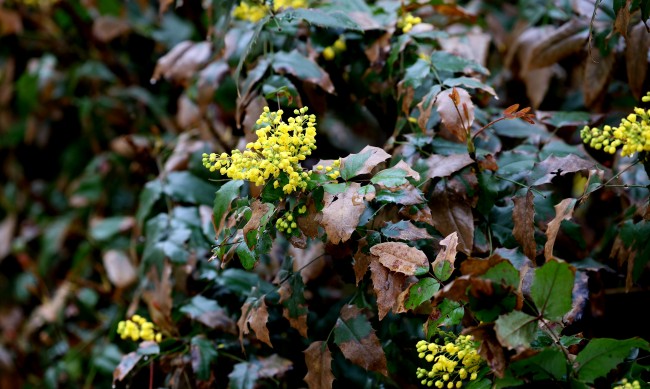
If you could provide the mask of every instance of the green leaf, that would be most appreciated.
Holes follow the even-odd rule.
[[[157,180],[150,181],[146,183],[143,190],[140,194],[139,199],[139,204],[138,209],[136,215],[136,220],[141,227],[156,202],[161,196],[163,192],[161,183],[159,179],[155,179]]]
[[[233,371],[228,375],[229,379],[228,389],[255,389],[261,367],[258,363],[244,362],[240,362],[235,365]]]
[[[217,277],[216,282],[219,286],[226,288],[233,292],[234,294],[239,295],[248,296],[254,287],[258,289],[261,293],[269,293],[275,289],[273,285],[261,279],[257,274],[240,269],[231,268],[225,270]]]
[[[339,11],[325,12],[315,9],[300,8],[286,11],[277,16],[278,19],[283,20],[290,21],[293,19],[301,19],[319,27],[346,30],[351,30],[362,31],[359,25],[351,19],[344,13]]]
[[[502,283],[506,285],[514,287],[518,287],[520,279],[520,275],[518,270],[514,267],[512,263],[508,262],[501,262],[496,265],[492,267],[485,273],[480,277],[492,280],[494,282],[498,283]]]
[[[465,313],[463,305],[459,302],[454,301],[447,299],[445,299],[435,308],[439,310],[440,314],[436,320],[429,320],[425,323],[427,336],[430,340],[431,336],[436,333],[437,329],[441,326],[452,327],[460,324]]]
[[[462,72],[475,71],[485,75],[489,75],[489,71],[484,67],[476,62],[465,58],[454,55],[445,51],[434,51],[431,55],[431,62],[434,67],[439,70],[453,72],[451,73]]]
[[[391,191],[387,189],[383,189],[378,191],[375,199],[380,202],[389,203],[393,203],[405,205],[412,205],[425,203],[426,201],[423,194],[419,189],[415,188],[408,189],[401,189],[397,191]]]
[[[577,374],[579,380],[587,383],[591,383],[600,377],[604,377],[619,364],[623,362],[631,353],[635,349],[650,350],[650,344],[646,340],[639,338],[632,338],[624,340],[620,340],[607,338],[598,338],[590,341],[588,345],[578,354],[575,360]]]
[[[409,293],[408,298],[404,304],[404,308],[411,310],[415,309],[419,306],[424,302],[430,300],[434,295],[440,288],[440,283],[436,279],[427,277],[420,280],[409,288]]]
[[[141,343],[136,351],[138,355],[155,355],[160,353],[160,349],[159,345],[155,342],[150,341],[146,341]]]
[[[372,328],[368,320],[362,313],[345,321],[338,317],[337,324],[334,329],[334,339],[336,344],[339,345],[350,341],[359,343],[364,338],[370,335]]]
[[[370,181],[374,184],[381,185],[385,187],[395,187],[403,185],[408,183],[406,176],[410,173],[405,170],[400,168],[388,168],[380,171],[372,177]]]
[[[411,65],[406,69],[404,77],[402,82],[405,87],[411,87],[416,89],[423,85],[424,80],[431,74],[431,64],[423,59],[417,59],[416,62]]]
[[[240,188],[243,184],[243,181],[236,180],[238,181],[230,181],[225,184],[217,191],[214,199],[213,214],[216,231],[220,231],[222,223],[230,209],[230,205],[233,200],[239,196]]]
[[[187,314],[190,318],[195,319],[200,316],[208,312],[212,312],[217,311],[222,309],[215,300],[208,299],[200,295],[197,295],[192,298],[188,304],[183,305],[180,309],[180,311]]]
[[[209,204],[213,201],[215,192],[217,188],[213,185],[195,176],[186,170],[181,172],[172,172],[168,174],[167,179],[163,187],[165,193],[177,201],[195,204]]]
[[[345,192],[347,188],[349,185],[346,183],[329,183],[331,184],[326,184],[322,185],[323,190],[328,193],[334,195]]]
[[[105,241],[122,231],[132,223],[132,217],[116,216],[105,218],[95,224],[91,225],[90,234],[93,239],[99,241]]]
[[[271,63],[272,68],[279,73],[288,73],[296,77],[301,80],[319,85],[324,90],[329,93],[334,93],[334,87],[327,73],[315,62],[302,54],[296,50],[289,52],[282,51],[274,54]]]
[[[358,175],[370,173],[375,166],[391,157],[391,156],[382,149],[371,146],[367,146],[357,154],[351,154],[343,159],[342,165],[340,170],[341,176],[346,181]]]
[[[241,242],[236,248],[235,252],[238,256],[241,263],[246,270],[252,269],[257,261],[257,259],[254,252],[250,250],[250,249],[245,242]]]
[[[214,343],[208,339],[206,339],[204,335],[196,335],[191,340],[191,358],[192,368],[199,380],[208,380],[210,377],[210,364],[217,358],[218,354]]]
[[[567,361],[563,352],[557,347],[544,349],[539,353],[529,358],[515,362],[508,368],[518,376],[527,376],[534,381],[542,381],[550,379],[560,381],[565,377],[567,370]]]
[[[571,309],[572,303],[572,293],[574,281],[574,274],[569,264],[554,260],[546,262],[541,268],[536,269],[530,292],[533,300],[540,313],[547,319],[555,321],[560,321],[564,315]]]
[[[460,86],[464,86],[470,88],[476,89],[480,89],[496,97],[497,97],[496,93],[493,88],[483,83],[476,78],[466,77],[460,77],[456,78],[444,79],[443,84],[450,87]]]
[[[534,338],[535,333],[537,326],[537,318],[534,317],[520,311],[514,311],[500,316],[495,322],[495,328],[498,339],[504,345],[511,349],[519,347],[529,347],[531,342]]]

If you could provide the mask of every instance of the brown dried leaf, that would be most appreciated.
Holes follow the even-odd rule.
[[[644,91],[643,86],[646,78],[648,66],[648,53],[650,46],[650,33],[648,33],[643,22],[640,22],[633,27],[626,41],[625,57],[628,82],[633,95],[636,99],[640,99]]]
[[[463,275],[454,279],[451,283],[447,284],[444,288],[440,290],[434,295],[433,304],[434,306],[440,303],[444,299],[467,302],[468,300],[468,290],[474,294],[480,294],[484,296],[488,296],[493,295],[492,282],[489,280],[467,275]]]
[[[443,183],[439,183],[435,188],[429,204],[432,213],[433,225],[439,232],[446,236],[454,232],[458,232],[459,246],[459,250],[467,255],[471,254],[473,246],[474,232],[474,220],[471,206],[467,202],[462,196],[447,188]]]
[[[421,268],[428,268],[429,264],[428,260],[425,254],[417,248],[411,247],[404,243],[400,242],[384,242],[376,245],[370,248],[371,255],[378,257],[379,262],[393,272],[399,272],[408,275],[415,275]]]
[[[550,32],[546,30],[537,29],[538,33],[537,39],[533,39],[533,47],[532,47],[526,63],[522,63],[523,70],[527,71],[552,65],[572,54],[581,51],[584,47],[587,41],[588,35],[588,24],[583,20],[576,18],[570,18],[568,22]]]
[[[459,34],[455,33],[453,35],[437,41],[442,47],[443,51],[468,59],[472,60],[485,67],[490,44],[492,39],[490,34],[483,32],[479,29],[469,29]],[[449,28],[458,28],[458,23]]]
[[[280,378],[293,367],[293,362],[288,359],[280,357],[276,354],[272,354],[271,356],[267,357],[259,357],[259,363],[260,369],[257,374],[259,378]]]
[[[310,346],[303,352],[305,355],[305,362],[307,369],[307,373],[303,380],[308,384],[309,389],[331,389],[335,378],[331,370],[332,356],[326,342],[321,341],[317,341],[310,344]]]
[[[534,217],[535,213],[533,199],[534,201],[534,195],[532,191],[528,190],[525,198],[517,196],[513,198],[514,205],[513,212],[513,223],[514,221],[513,235],[518,242],[522,245],[524,253],[528,258],[534,261],[536,256],[536,245],[534,237]]]
[[[426,126],[430,118],[432,110],[433,105],[436,99],[434,98],[429,99],[429,103],[425,107],[424,105],[427,99],[425,98],[416,105],[417,109],[421,112],[420,113],[417,120],[418,125],[422,131],[426,131]]]
[[[0,223],[0,263],[11,252],[11,248],[14,236],[15,229],[17,222],[17,215],[14,213],[9,213]]]
[[[376,335],[375,330],[371,328],[370,333],[362,339],[354,339],[338,344],[344,356],[355,364],[362,367],[367,370],[379,372],[385,376],[388,376],[386,356]],[[336,327],[343,326],[345,322],[358,316],[361,315],[360,309],[353,305],[347,305],[342,307],[340,317],[336,323]]]
[[[502,262],[508,260],[496,253],[487,258],[468,258],[464,260],[461,264],[460,269],[461,274],[465,275],[478,276],[482,275],[486,272],[491,268]]]
[[[23,32],[23,27],[22,20],[19,13],[15,11],[3,8],[0,8],[0,37],[7,35],[19,34]]]
[[[390,169],[400,169],[406,172],[406,177],[410,177],[417,181],[421,180],[420,179],[420,174],[416,171],[411,168],[409,164],[402,160],[401,160]]]
[[[456,258],[458,242],[458,234],[454,231],[442,240],[439,242],[440,246],[444,246],[444,248],[441,248],[437,255],[435,260],[431,263],[431,268],[434,269],[439,266],[444,265],[444,262],[449,262],[450,268],[452,273],[455,267],[454,265]]]
[[[357,158],[362,155],[369,154],[367,158],[363,162],[362,166],[358,168],[353,172],[354,176],[360,175],[367,174],[371,173],[374,168],[381,163],[385,161],[391,157],[391,155],[381,148],[376,147],[372,146],[365,146],[362,150],[355,154],[351,154],[346,157],[341,159],[341,170],[345,169],[346,166],[352,158]]]
[[[260,226],[261,220],[268,212],[270,208],[268,204],[255,199],[250,207],[252,212],[249,220],[243,228],[243,233],[246,237],[249,231],[253,230],[257,230]]]
[[[445,90],[438,95],[436,101],[437,110],[441,117],[442,122],[446,129],[452,133],[456,139],[462,142],[466,142],[468,131],[470,130],[474,120],[474,107],[469,94],[465,89],[453,87],[455,88]],[[456,91],[458,103],[455,105],[451,95]],[[463,105],[467,106],[467,112],[464,112]]]
[[[551,155],[543,161],[535,164],[534,171],[544,175],[532,182],[531,186],[543,185],[552,182],[553,178],[566,175],[568,173],[572,173],[584,170],[589,170],[594,168],[595,164],[574,154],[570,154],[564,157],[556,157],[555,155]]]
[[[335,244],[347,241],[355,230],[359,223],[360,218],[366,207],[362,197],[357,193],[360,187],[360,183],[352,183],[347,187],[345,192],[334,195],[326,193],[324,197],[335,198],[331,203],[323,208],[322,215],[321,224],[325,230],[329,241]]]
[[[113,372],[113,382],[120,381],[124,379],[132,369],[133,369],[143,356],[134,351],[123,356],[118,365]]]
[[[130,23],[126,20],[117,18],[109,15],[101,15],[96,18],[93,23],[92,30],[93,36],[99,41],[104,43],[109,42],[117,37],[126,33],[131,29]]]
[[[378,315],[380,322],[385,316],[394,306],[400,293],[402,292],[407,277],[406,275],[390,271],[380,263],[377,261],[372,261],[370,264],[371,276],[373,284],[373,288],[377,297]]]
[[[283,309],[283,315],[289,322],[291,327],[295,329],[299,332],[301,336],[307,338],[307,315],[308,313],[306,309],[303,314],[296,316],[292,316],[289,308],[285,306]],[[296,293],[288,282],[284,282],[278,291],[280,298],[279,302],[282,303],[290,299],[293,294]],[[307,308],[301,304],[300,307],[303,308]]]
[[[102,258],[103,264],[109,281],[117,288],[124,288],[136,281],[137,277],[136,269],[130,260],[126,252],[121,250],[113,249],[105,252]]]
[[[615,61],[615,55],[614,51],[610,52],[605,58],[601,55],[599,50],[592,50],[591,53],[592,58],[587,58],[582,85],[585,103],[586,107],[591,107],[599,98],[603,96],[610,79]]]
[[[196,139],[192,132],[184,132],[179,135],[175,148],[172,153],[166,161],[164,165],[164,171],[168,172],[180,170],[187,170],[188,162],[191,156],[200,151],[205,147],[205,142]]]
[[[498,165],[496,160],[492,154],[486,154],[484,158],[479,160],[479,166],[481,170],[488,170],[495,171],[495,173],[498,169]]]
[[[249,325],[259,340],[265,343],[270,347],[273,347],[270,340],[270,335],[266,324],[268,320],[268,310],[263,298],[259,298],[261,299],[245,302],[241,309],[242,314],[237,323],[239,330],[239,339],[243,352],[243,336],[249,334]]]
[[[478,353],[488,364],[497,377],[503,377],[504,375],[507,364],[504,349],[500,342],[498,340],[494,327],[494,323],[489,323],[466,329],[463,333],[473,335],[476,340],[480,342]]]
[[[553,259],[553,248],[560,226],[562,220],[571,220],[573,212],[577,200],[573,198],[566,198],[554,207],[555,209],[556,215],[552,221],[548,224],[546,233],[547,241],[544,247],[544,254],[547,261]]]
[[[626,2],[619,10],[616,17],[614,24],[614,32],[620,33],[627,41],[628,35],[628,27],[630,19],[630,10],[631,0],[626,0]]]
[[[353,256],[354,261],[353,266],[354,274],[355,272],[356,286],[363,279],[368,269],[369,265],[373,259],[372,255],[364,253],[362,249],[368,245],[366,237],[359,240],[357,252]]]
[[[302,249],[291,246],[289,247],[288,254],[294,259],[293,264],[293,270],[297,271],[301,269],[300,273],[305,284],[319,276],[325,267],[326,261],[322,257],[325,253],[325,246],[323,242],[319,240],[309,241],[307,248]]]
[[[427,232],[426,228],[420,228],[409,222],[401,225],[396,235],[391,234],[390,238],[392,239],[410,241],[422,239],[430,239],[434,238]]]
[[[147,276],[153,288],[143,292],[143,298],[148,306],[148,310],[153,322],[164,331],[168,333],[173,334],[177,332],[176,327],[171,317],[172,304],[172,285],[171,281],[172,271],[172,267],[169,261],[165,261],[162,270],[162,275],[159,275],[157,266],[152,266]]]
[[[32,313],[25,327],[25,336],[28,337],[35,331],[43,325],[47,323],[54,323],[61,315],[64,310],[69,297],[74,293],[76,289],[72,283],[65,279],[57,288],[52,298],[46,298],[41,305],[36,308]]]
[[[433,154],[424,161],[429,168],[426,176],[430,178],[442,177],[446,177],[460,170],[474,162],[468,154],[454,154],[447,156]]]
[[[528,70],[521,75],[526,88],[526,94],[530,101],[531,106],[536,109],[540,106],[544,99],[548,90],[551,81],[556,71],[553,64],[552,66],[544,67]]]
[[[179,43],[166,54],[158,60],[151,80],[156,81],[162,76],[177,83],[185,85],[198,71],[201,66],[209,59],[212,49],[211,43],[206,41],[200,42],[183,41]]]

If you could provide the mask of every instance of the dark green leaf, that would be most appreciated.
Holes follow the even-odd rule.
[[[437,280],[433,278],[428,277],[420,280],[409,288],[409,293],[408,298],[404,304],[404,308],[411,310],[415,309],[419,306],[424,302],[430,300],[433,296],[440,288],[440,284]]]
[[[181,172],[172,172],[168,174],[166,182],[163,187],[164,192],[175,200],[182,202],[186,202],[194,204],[212,204],[217,187],[195,176],[187,171]]]
[[[334,93],[334,87],[328,75],[319,65],[296,50],[289,52],[279,52],[273,55],[271,63],[272,68],[277,72],[282,73],[288,73],[304,81],[318,85],[324,90],[329,93]]]
[[[553,260],[546,262],[541,268],[536,269],[533,282],[530,289],[531,296],[539,312],[547,319],[555,321],[560,321],[564,315],[571,309],[572,303],[572,293],[574,281],[574,271],[572,271],[570,265],[564,262]]]
[[[206,313],[221,310],[221,308],[215,300],[208,299],[200,295],[197,295],[192,298],[188,304],[183,305],[180,309],[180,311],[187,314],[190,318],[195,319],[200,316]]]
[[[260,366],[258,363],[244,362],[240,362],[235,365],[233,371],[228,375],[229,379],[228,389],[255,389],[257,381],[259,377]]]
[[[240,261],[244,268],[248,270],[252,269],[257,261],[257,259],[254,252],[250,250],[250,249],[245,242],[241,242],[236,248],[235,252],[238,256]]]
[[[359,343],[364,338],[370,335],[372,328],[367,318],[364,315],[360,314],[345,321],[339,318],[334,329],[334,340],[337,345],[350,341]]]
[[[475,71],[485,75],[489,75],[489,71],[484,67],[474,61],[458,56],[452,54],[445,51],[434,51],[431,55],[431,62],[434,67],[439,70],[453,72],[451,73],[460,72],[464,72]]]
[[[650,344],[646,340],[639,338],[634,338],[623,340],[604,338],[597,338],[590,341],[588,345],[578,354],[575,360],[577,374],[579,379],[584,382],[589,383],[594,382],[597,378],[606,376],[609,372],[622,362],[636,349],[650,350]]]
[[[408,183],[406,176],[410,173],[405,170],[400,168],[389,168],[378,172],[372,177],[370,181],[374,184],[381,185],[385,187],[395,187],[403,185]]]
[[[161,183],[159,179],[155,179],[157,180],[150,181],[146,183],[142,192],[140,193],[138,211],[137,209],[136,218],[138,225],[142,226],[144,221],[151,211],[151,210],[156,202],[161,196],[163,192]]]
[[[495,328],[498,339],[501,343],[509,348],[525,347],[529,347],[534,337],[537,326],[537,319],[534,317],[520,311],[514,311],[500,316],[495,322]]]
[[[210,377],[210,364],[217,358],[218,354],[214,343],[208,339],[206,339],[204,335],[196,335],[191,340],[191,358],[192,368],[199,380],[208,380]]]
[[[550,379],[560,381],[565,377],[567,370],[567,361],[563,352],[558,347],[544,349],[539,353],[529,358],[515,362],[510,366],[510,370],[520,376],[526,376],[535,381],[542,381]]]
[[[222,223],[230,209],[230,205],[233,200],[239,196],[240,188],[243,184],[243,181],[236,180],[238,181],[230,181],[225,184],[217,191],[214,199],[213,214],[216,231],[220,231]]]
[[[360,31],[362,30],[359,25],[342,12],[336,11],[326,12],[316,9],[299,8],[287,11],[277,16],[279,19],[289,21],[293,19],[301,19],[319,27],[328,28],[347,30],[355,30]]]

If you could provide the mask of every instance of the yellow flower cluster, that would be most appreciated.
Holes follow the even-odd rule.
[[[631,383],[626,379],[625,378],[621,380],[619,385],[614,386],[613,389],[640,389],[640,384],[638,380],[635,380]]]
[[[248,0],[243,0],[233,11],[233,16],[238,19],[247,20],[254,23],[262,19],[269,13],[270,7],[267,3],[272,3],[273,11],[276,12],[282,8],[307,8],[307,0],[273,0],[275,1],[262,0],[250,5]]]
[[[153,323],[138,315],[134,315],[129,319],[118,323],[117,333],[119,334],[122,339],[130,339],[137,342],[140,339],[147,341],[154,341],[159,343],[162,339],[162,333],[156,331]]]
[[[397,22],[397,27],[401,29],[405,33],[409,32],[413,27],[413,26],[418,24],[422,22],[422,19],[419,17],[415,17],[410,13],[406,13],[399,18]]]
[[[328,166],[318,165],[314,168],[316,171],[320,171],[327,175],[330,179],[335,180],[339,177],[340,177],[340,160],[337,160],[333,161],[331,166]]]
[[[297,231],[297,225],[294,214],[292,212],[288,212],[283,216],[276,220],[276,228],[280,231],[287,232],[285,233],[290,234],[294,231]],[[300,214],[305,214],[307,210],[306,206],[302,204],[302,206],[298,208],[297,213]]]
[[[289,194],[297,190],[304,190],[307,185],[311,172],[304,171],[300,164],[315,148],[316,122],[315,115],[306,115],[308,108],[304,107],[293,111],[298,116],[288,119],[287,124],[282,120],[283,111],[272,112],[266,106],[256,123],[260,129],[256,129],[257,141],[248,143],[245,151],[233,150],[230,155],[223,153],[219,155],[215,153],[203,153],[203,165],[211,171],[218,171],[234,180],[247,180],[258,186],[264,185],[273,177],[273,185],[276,189],[281,185],[284,193]]]
[[[650,110],[645,110],[641,108],[635,107],[634,112],[630,114],[622,120],[618,127],[604,126],[602,130],[597,128],[590,128],[586,126],[582,129],[580,134],[583,142],[598,150],[603,149],[606,153],[614,154],[619,146],[621,146],[621,155],[631,157],[638,152],[646,152],[650,151]],[[650,101],[650,92],[641,99],[645,102]]]
[[[338,39],[330,46],[328,46],[323,50],[322,54],[325,59],[329,61],[335,58],[336,54],[342,52],[346,50],[346,46],[345,37],[341,34]]]
[[[421,384],[431,387],[452,389],[455,388],[462,388],[464,380],[472,381],[477,379],[478,371],[484,363],[477,351],[477,347],[471,335],[460,335],[454,339],[447,338],[443,344],[421,340],[416,344],[419,358],[425,359],[428,363],[433,363],[431,369],[417,368],[416,372],[417,378],[421,380]]]

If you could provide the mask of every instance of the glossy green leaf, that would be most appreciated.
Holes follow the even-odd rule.
[[[484,67],[476,62],[450,53],[445,51],[434,51],[431,55],[431,62],[434,67],[439,70],[453,72],[451,73],[460,72],[464,72],[475,71],[485,75],[489,75],[489,71]]]
[[[572,293],[574,281],[574,273],[568,263],[551,260],[546,263],[540,268],[536,269],[533,282],[531,286],[530,294],[539,312],[547,319],[555,321],[560,321],[564,315],[571,309],[572,303]]]
[[[282,73],[288,73],[296,77],[301,80],[318,85],[324,90],[329,93],[334,93],[334,88],[328,74],[315,62],[302,54],[296,50],[289,52],[280,51],[274,54],[271,63],[272,68],[277,72]]]
[[[277,16],[279,19],[289,21],[293,19],[301,19],[306,21],[309,23],[319,27],[346,30],[354,30],[361,31],[361,27],[344,13],[339,11],[326,12],[316,9],[299,8],[286,11]]]
[[[154,205],[161,196],[163,192],[161,183],[159,179],[155,179],[157,180],[150,181],[145,184],[144,188],[140,194],[139,199],[139,204],[138,209],[136,215],[136,220],[141,227],[144,221],[151,211]]]
[[[177,201],[195,204],[211,204],[214,198],[217,187],[202,179],[195,176],[187,171],[180,172],[172,172],[168,174],[166,182],[163,185],[163,191],[172,198]]]
[[[475,78],[467,77],[457,77],[459,78],[444,79],[443,84],[449,87],[463,86],[469,88],[476,89],[480,89],[490,94],[495,97],[497,97],[495,90],[491,87],[487,85]]]
[[[230,181],[225,184],[216,192],[216,196],[214,198],[213,213],[214,221],[217,231],[219,231],[222,223],[230,209],[230,205],[233,200],[239,196],[241,186],[243,185],[243,181]]]
[[[245,242],[241,242],[237,247],[235,251],[243,267],[248,270],[252,269],[257,261],[257,259],[254,252],[249,248]]]
[[[597,338],[591,340],[587,346],[578,354],[574,362],[576,366],[576,371],[579,379],[587,383],[592,383],[598,378],[606,376],[609,372],[621,363],[636,349],[650,350],[650,344],[646,340],[639,338],[633,338],[622,340],[606,338]]]
[[[229,378],[228,389],[253,389],[256,387],[261,367],[258,363],[245,362],[241,362],[234,365],[232,372],[228,376]]]
[[[395,187],[403,185],[408,183],[406,176],[410,173],[403,169],[393,167],[380,171],[373,176],[370,181],[374,184],[380,185],[386,187]]]
[[[565,356],[561,349],[555,347],[542,349],[540,353],[528,358],[512,363],[510,370],[519,376],[526,376],[535,381],[554,380],[562,381],[567,374],[567,361]]]
[[[191,338],[191,347],[190,351],[192,368],[199,380],[208,380],[210,377],[210,369],[211,363],[217,358],[218,353],[214,343],[203,335],[197,335]]]
[[[190,302],[184,305],[180,309],[180,311],[186,314],[191,318],[194,319],[206,313],[216,311],[222,309],[215,300],[208,299],[200,295],[195,295],[190,301]]]
[[[537,326],[537,319],[534,317],[520,311],[514,311],[500,316],[495,322],[495,328],[498,339],[504,345],[511,349],[519,347],[529,347],[534,337]]]
[[[361,342],[361,340],[371,334],[372,328],[367,318],[362,313],[347,320],[339,318],[334,329],[334,342],[339,345],[346,342]]]
[[[433,278],[428,277],[420,280],[409,288],[409,294],[407,299],[404,304],[404,308],[411,310],[415,309],[419,306],[424,302],[430,300],[434,295],[439,290],[441,285],[437,280]]]

